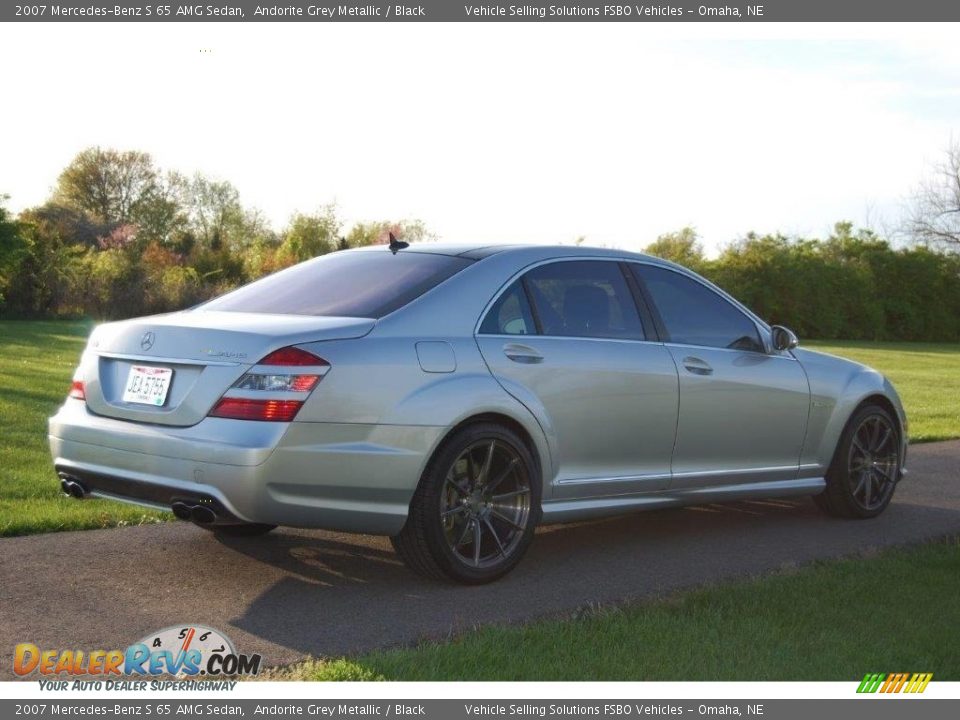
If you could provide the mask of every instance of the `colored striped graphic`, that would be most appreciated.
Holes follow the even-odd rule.
[[[857,693],[923,693],[933,677],[933,673],[867,673],[857,689]]]

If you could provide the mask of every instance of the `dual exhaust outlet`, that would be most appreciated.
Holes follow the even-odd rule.
[[[208,525],[217,522],[217,515],[214,510],[207,506],[196,504],[191,504],[181,501],[177,501],[171,504],[171,509],[173,513],[178,519],[183,520],[191,521],[200,525]]]
[[[214,509],[205,505],[181,501],[176,501],[171,504],[171,510],[178,519],[189,521],[202,525],[209,525],[217,522],[218,516]],[[63,493],[68,496],[77,499],[84,499],[90,495],[90,489],[78,479],[67,474],[61,473],[60,478],[60,486]]]

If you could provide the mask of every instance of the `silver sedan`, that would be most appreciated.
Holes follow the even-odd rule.
[[[408,567],[430,576],[477,584],[503,576],[521,560],[539,523],[563,522],[668,506],[756,498],[812,495],[828,514],[867,519],[885,510],[904,471],[908,424],[896,391],[880,373],[850,361],[802,349],[790,329],[769,325],[717,287],[682,267],[642,254],[578,247],[394,245],[333,253],[298,265],[182,312],[99,325],[92,333],[64,405],[49,421],[50,447],[63,490],[74,497],[99,496],[163,509],[217,533],[255,535],[282,525],[388,535]]]

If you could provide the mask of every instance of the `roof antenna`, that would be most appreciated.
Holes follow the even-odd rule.
[[[395,255],[399,250],[409,247],[409,242],[399,241],[391,231],[389,234],[389,248],[391,252]]]

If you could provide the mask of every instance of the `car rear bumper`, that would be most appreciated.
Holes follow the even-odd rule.
[[[441,436],[444,428],[428,426],[316,423],[270,423],[209,418],[190,428],[175,428],[135,423],[93,415],[81,401],[69,400],[49,422],[49,443],[57,472],[77,479],[90,494],[166,510],[177,500],[197,501],[214,508],[224,522],[242,521],[388,535],[397,534],[405,522],[409,504],[427,459]]]

